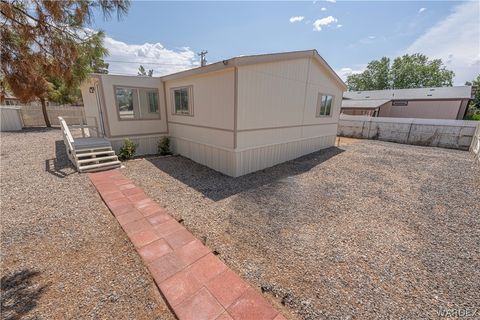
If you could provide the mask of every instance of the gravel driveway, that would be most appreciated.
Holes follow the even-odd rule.
[[[239,178],[230,178],[182,157],[150,158],[130,161],[123,172],[144,189],[148,195],[165,205],[177,219],[183,219],[185,226],[202,239],[230,266],[255,285],[262,288],[272,299],[284,304],[291,313],[286,315],[293,319],[357,319],[390,318],[400,319],[437,318],[440,310],[453,307],[480,308],[480,166],[473,166],[469,153],[461,151],[405,145],[376,141],[361,141],[321,151],[287,163]]]
[[[67,160],[60,129],[32,129],[16,133],[1,133],[0,139],[1,153],[0,161],[1,185],[1,256],[2,268],[1,299],[2,319],[174,319],[132,245],[115,219],[104,205],[86,176],[75,173]]]

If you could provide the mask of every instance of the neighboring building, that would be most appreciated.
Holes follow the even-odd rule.
[[[20,104],[19,99],[7,92],[3,92],[2,95],[1,100],[3,101],[2,104],[8,106],[15,106]]]
[[[121,147],[123,138],[128,137],[138,144],[139,154],[155,154],[160,137],[169,135],[175,152],[204,165],[231,176],[238,176],[261,169],[334,145],[342,97],[346,85],[315,50],[237,57],[201,67],[161,77],[120,76],[95,74],[81,87],[86,117],[96,117],[106,137],[117,151]]]
[[[472,86],[456,86],[454,87],[422,88],[408,89],[377,90],[371,91],[349,91],[344,93],[342,104],[342,113],[352,115],[362,115],[384,117],[417,118],[438,119],[463,119],[467,110],[468,104],[472,97]]]
[[[2,94],[2,98],[1,96],[3,103],[1,104],[8,106],[24,106],[41,107],[41,103],[37,100],[36,100],[29,102],[20,102],[20,100],[15,96],[7,92],[3,93]],[[60,104],[55,102],[47,101],[46,100],[46,105],[49,106],[59,106]],[[81,101],[73,105],[78,106],[82,106]]]

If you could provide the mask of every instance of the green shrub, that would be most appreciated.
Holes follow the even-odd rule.
[[[131,139],[125,138],[127,139],[124,139],[122,147],[120,149],[119,155],[119,159],[123,161],[126,160],[132,159],[135,156],[137,145],[130,140]]]
[[[480,114],[474,114],[470,115],[466,115],[465,120],[473,120],[480,121]]]
[[[158,145],[158,153],[161,155],[168,155],[172,154],[170,150],[170,141],[168,137],[162,137],[159,142]]]

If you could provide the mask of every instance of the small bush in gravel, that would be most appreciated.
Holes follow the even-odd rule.
[[[171,155],[172,153],[170,150],[170,141],[168,137],[162,137],[159,142],[158,145],[158,153],[161,155]]]
[[[119,159],[123,161],[126,160],[132,159],[135,156],[136,152],[137,145],[130,140],[131,139],[126,138],[123,142],[123,146],[120,148],[119,155]]]

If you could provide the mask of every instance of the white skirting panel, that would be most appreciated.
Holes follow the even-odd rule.
[[[234,150],[214,146],[200,143],[185,139],[176,137],[170,137],[172,150],[177,153],[198,163],[230,176],[235,176],[235,170]]]
[[[23,124],[20,109],[20,107],[10,106],[0,106],[0,131],[17,131],[22,130]]]
[[[149,155],[158,153],[158,143],[163,135],[159,135],[155,136],[139,136],[127,137],[137,145],[136,155]],[[118,154],[121,147],[122,147],[124,138],[109,138],[108,140],[110,141],[114,150]]]
[[[235,151],[231,149],[221,148],[192,141],[180,138],[171,137],[172,147],[175,152],[192,160],[220,172],[230,176],[236,177],[269,167],[334,145],[336,137],[335,135],[303,139],[294,141],[245,149]]]
[[[334,146],[336,137],[335,135],[330,135],[328,136],[323,136],[298,140],[277,144],[252,148],[236,151],[235,176],[240,176],[269,167],[273,166],[280,163],[297,158],[310,153],[329,147]]]
[[[230,176],[236,177],[260,170],[329,147],[334,146],[336,137],[335,135],[317,137],[301,139],[288,142],[236,150],[208,145],[177,137],[170,137],[172,151],[203,165]],[[137,150],[137,155],[157,154],[157,143],[162,136],[136,137],[130,137],[131,140],[138,145]],[[113,149],[118,153],[123,143],[123,138],[110,139]]]

